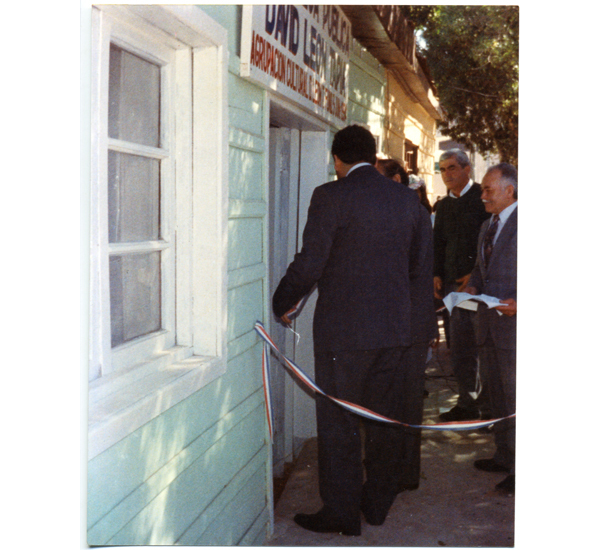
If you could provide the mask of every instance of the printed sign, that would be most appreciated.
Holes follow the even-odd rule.
[[[344,13],[337,6],[325,5],[303,6],[281,5],[243,5],[241,58],[241,75],[277,92],[338,126],[344,126],[347,117],[349,61],[351,40],[351,25]]]

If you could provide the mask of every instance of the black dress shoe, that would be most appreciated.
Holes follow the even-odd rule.
[[[448,411],[439,415],[440,420],[444,422],[448,422],[468,420],[475,420],[479,419],[479,412],[476,408],[475,410],[463,408],[463,407],[456,406]]]
[[[385,521],[387,514],[383,515],[379,514],[374,510],[370,507],[361,502],[361,510],[368,524],[375,526],[381,526]]]
[[[334,516],[328,508],[324,507],[319,512],[312,514],[298,514],[294,517],[294,521],[303,528],[314,532],[323,533],[338,533],[349,536],[359,536],[361,532],[360,518],[357,522],[349,522]]]
[[[511,474],[502,481],[495,486],[496,490],[502,494],[511,495],[515,495],[515,475]]]
[[[492,458],[488,459],[480,459],[475,461],[474,464],[475,468],[487,472],[502,472],[509,473],[510,469],[498,463]]]
[[[400,484],[398,488],[398,494],[405,491],[411,491],[415,490],[419,488],[419,484],[418,482],[414,484]]]

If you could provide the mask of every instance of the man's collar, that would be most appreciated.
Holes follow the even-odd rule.
[[[462,190],[459,196],[462,196],[467,193],[470,188],[471,188],[473,184],[473,180],[471,178]],[[448,195],[453,198],[458,198],[451,190]]]
[[[347,177],[351,172],[360,167],[365,166],[372,166],[372,164],[366,162],[362,162],[354,165],[350,168],[346,174]]]
[[[510,205],[503,210],[498,215],[499,218],[501,223],[504,223],[517,207],[517,205],[518,201],[516,201]]]

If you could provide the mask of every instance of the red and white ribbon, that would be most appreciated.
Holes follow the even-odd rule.
[[[516,416],[515,414],[499,419],[452,422],[433,424],[415,425],[402,422],[387,417],[363,407],[326,394],[316,384],[302,369],[280,351],[261,322],[257,321],[255,325],[255,330],[264,342],[262,356],[263,379],[267,420],[270,434],[272,439],[272,412],[269,379],[269,350],[272,349],[282,360],[284,364],[302,383],[313,391],[333,401],[348,410],[363,417],[381,422],[415,428],[443,431],[447,430],[456,431],[476,429],[486,427]]]

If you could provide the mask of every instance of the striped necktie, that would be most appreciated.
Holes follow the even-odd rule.
[[[484,239],[483,247],[484,257],[484,265],[487,270],[492,252],[493,249],[494,239],[498,228],[499,216],[493,215],[491,222],[486,232]]]

